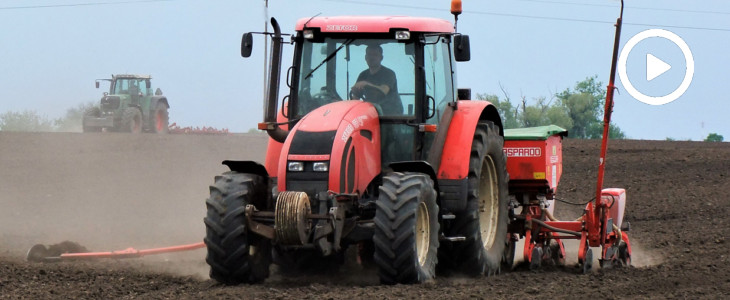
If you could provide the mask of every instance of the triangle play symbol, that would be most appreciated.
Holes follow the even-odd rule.
[[[671,69],[671,65],[670,65],[658,58],[651,54],[647,53],[646,58],[646,77],[647,81],[650,81],[661,75]]]

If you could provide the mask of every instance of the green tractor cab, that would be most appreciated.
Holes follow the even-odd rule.
[[[147,75],[138,75],[122,74],[112,75],[112,79],[97,79],[95,83],[98,89],[101,81],[110,81],[109,91],[104,93],[98,107],[93,107],[85,112],[83,120],[83,132],[91,132],[112,131],[138,133],[142,132],[169,133],[168,101],[159,88],[154,91],[151,82],[152,77]]]

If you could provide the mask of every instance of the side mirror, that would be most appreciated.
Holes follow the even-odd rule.
[[[95,81],[95,87],[98,89],[100,85],[98,81]]]
[[[464,62],[470,60],[470,44],[468,35],[454,35],[454,48],[455,60],[459,62]]]
[[[248,32],[244,34],[243,35],[241,45],[241,56],[245,58],[250,57],[251,53],[252,53],[253,41],[253,34],[249,32]]]
[[[469,88],[458,88],[457,91],[457,96],[458,100],[471,100],[471,89]]]

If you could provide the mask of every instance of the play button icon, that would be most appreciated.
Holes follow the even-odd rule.
[[[650,81],[656,78],[671,69],[671,65],[668,64],[655,56],[651,54],[647,53],[646,56],[646,81]]]
[[[622,84],[625,89],[631,96],[640,101],[652,105],[663,105],[678,99],[689,87],[692,81],[695,66],[693,56],[687,43],[677,35],[670,31],[659,29],[650,29],[641,32],[635,35],[628,40],[621,51],[618,60],[618,67],[617,71]],[[641,42],[650,38],[660,38],[668,40],[680,49],[684,57],[685,62],[684,77],[680,85],[673,91],[663,96],[651,96],[644,94],[635,88],[629,79],[626,66],[629,54],[634,47]],[[647,52],[646,57],[646,81],[648,82],[653,80],[670,70],[672,66],[662,60]],[[678,65],[677,69],[682,69]]]

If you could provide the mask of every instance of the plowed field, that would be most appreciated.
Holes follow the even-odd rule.
[[[71,240],[95,251],[116,250],[132,247],[139,249],[200,242],[204,236],[205,199],[214,176],[228,169],[219,163],[225,159],[264,161],[266,135],[191,136],[175,135],[0,133],[0,298],[110,299],[114,298],[175,299],[246,298],[266,299],[503,298],[658,298],[721,299],[730,296],[730,240],[730,143],[677,142],[628,140],[609,142],[605,187],[622,187],[627,189],[626,219],[631,223],[630,235],[634,249],[633,268],[597,270],[587,275],[579,275],[575,266],[577,246],[568,244],[570,258],[566,267],[529,271],[520,269],[486,278],[441,277],[429,283],[413,286],[380,286],[375,273],[349,261],[333,273],[293,277],[280,275],[272,266],[272,277],[261,285],[222,286],[208,279],[204,250],[127,260],[106,260],[33,264],[24,261],[25,252],[36,243],[50,244]],[[576,202],[588,201],[594,192],[599,142],[567,139],[564,143],[564,169],[558,192],[560,198]],[[579,217],[582,207],[557,203],[556,217],[567,220]]]

